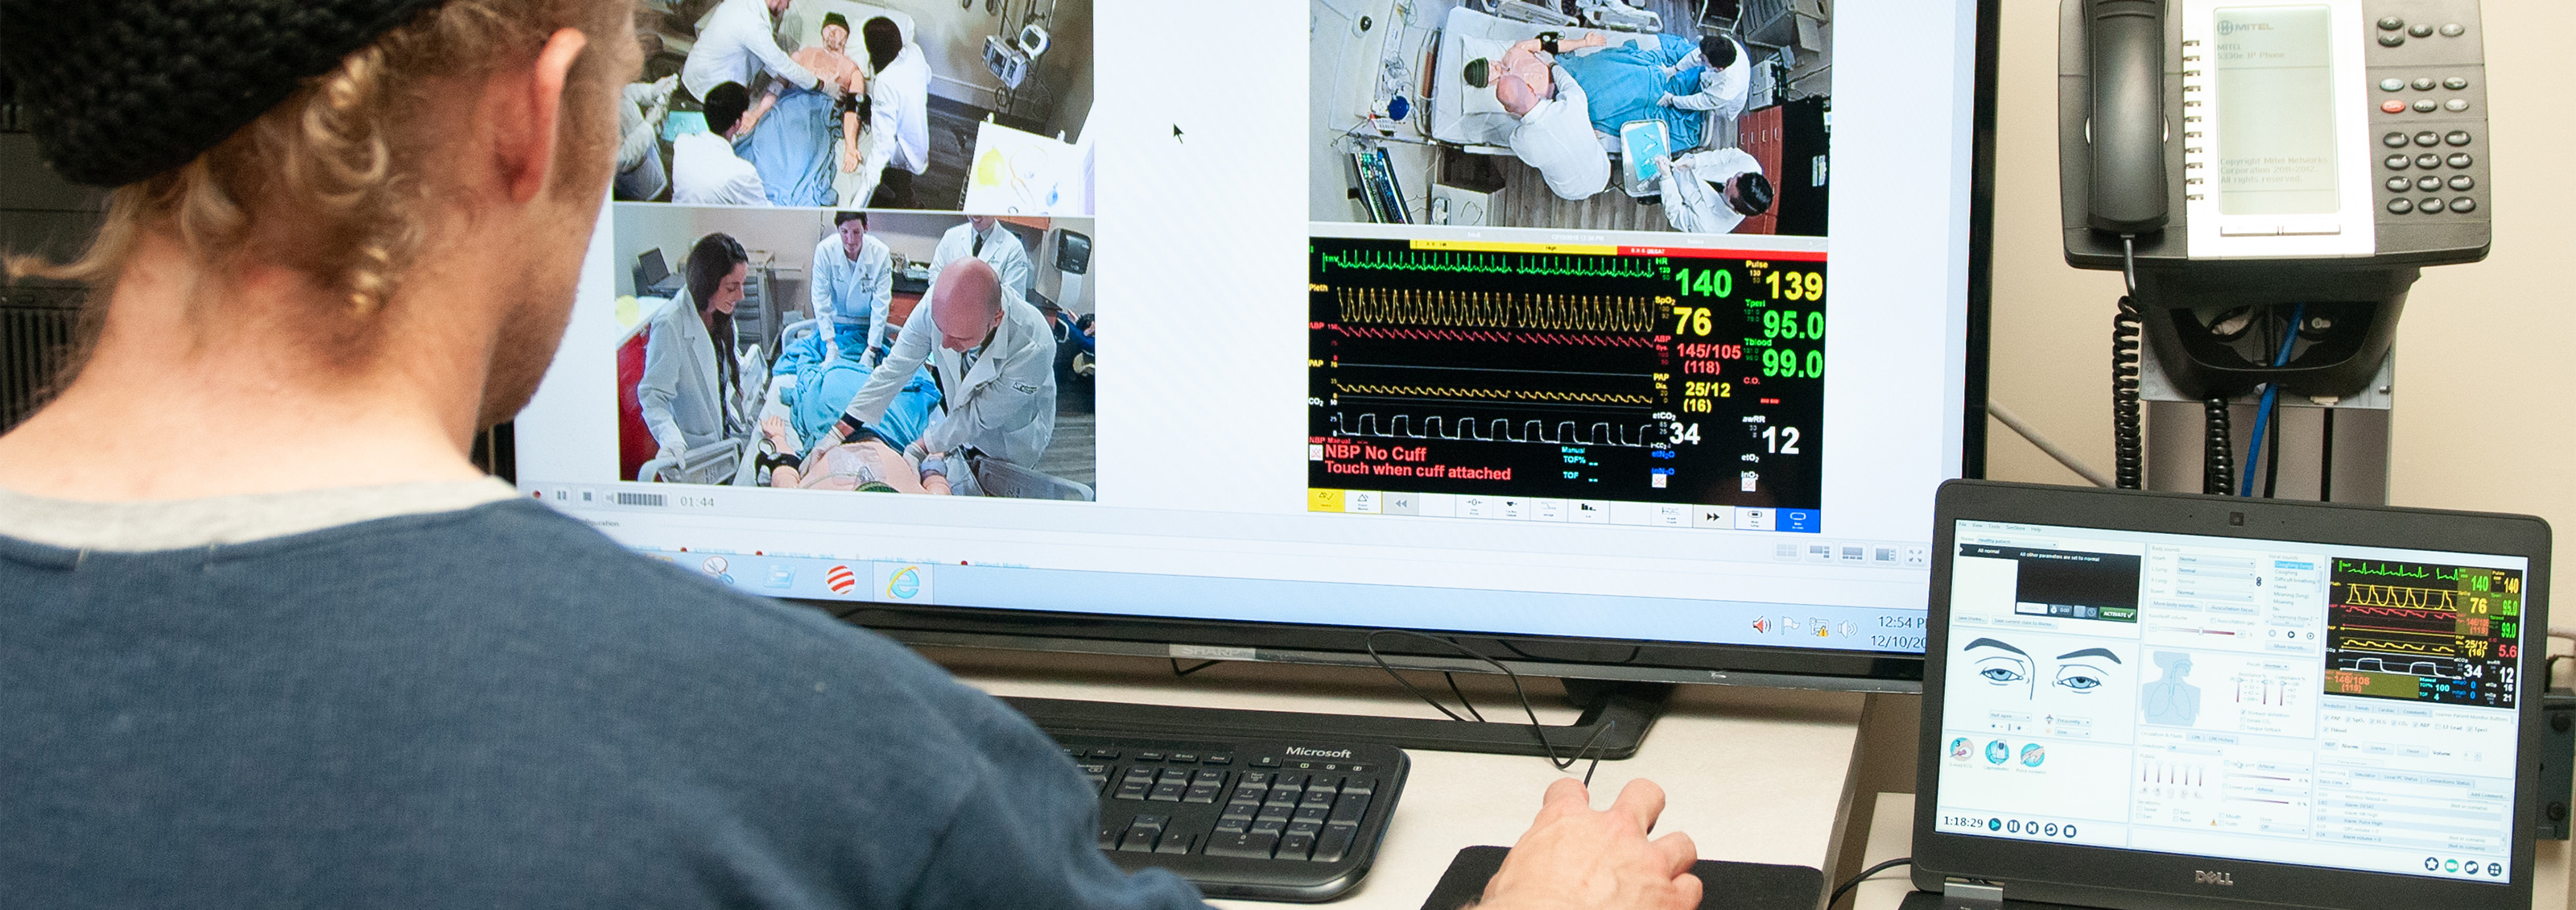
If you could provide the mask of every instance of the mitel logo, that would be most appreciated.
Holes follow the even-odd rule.
[[[2267,31],[2273,29],[2269,22],[2240,22],[2221,20],[2218,24],[2218,30],[2221,36],[2228,36],[2240,31],[2258,30]]]
[[[1324,750],[1295,746],[1290,746],[1283,751],[1288,755],[1303,758],[1324,758],[1347,759],[1353,757],[1354,753],[1351,749],[1331,750]]]
[[[2229,886],[2233,886],[2232,873],[2227,872],[2194,870],[2194,884]]]

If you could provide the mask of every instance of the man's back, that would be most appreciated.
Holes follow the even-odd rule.
[[[386,519],[250,543],[128,553],[28,543],[24,517],[1,522],[0,677],[0,799],[14,831],[0,858],[0,906],[339,906],[1198,907],[1187,886],[1165,875],[1125,879],[1087,841],[1095,797],[1042,733],[898,646],[808,610],[734,595],[681,569],[651,563],[532,503],[518,501]],[[190,520],[185,506],[116,506],[130,525]],[[62,506],[0,493],[11,505]]]

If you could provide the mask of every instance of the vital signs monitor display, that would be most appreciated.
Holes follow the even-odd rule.
[[[968,53],[998,28],[984,12],[929,0],[883,0],[933,78],[867,80],[868,118],[785,87],[728,131],[677,101],[659,123],[667,165],[684,171],[708,159],[668,153],[723,131],[748,171],[619,180],[557,361],[515,430],[520,488],[635,549],[751,593],[803,600],[1910,655],[1921,650],[1934,487],[1964,470],[1970,373],[1979,13],[1975,1],[1839,0],[1829,11],[1702,20],[1695,3],[1616,5],[1581,22],[1529,23],[1466,0],[1315,0],[1274,5],[1111,0],[1062,5],[1051,42],[1000,65]],[[816,23],[828,0],[794,0],[779,18],[782,47],[821,66],[858,50]]]

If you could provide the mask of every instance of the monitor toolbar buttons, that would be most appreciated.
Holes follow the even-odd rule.
[[[1733,510],[1732,523],[1733,527],[1739,530],[1758,531],[1774,530],[1776,526],[1775,510],[1764,508],[1740,508]]]
[[[1568,504],[1568,521],[1572,523],[1595,524],[1609,524],[1611,520],[1611,505],[1608,501],[1592,500],[1570,500]]]

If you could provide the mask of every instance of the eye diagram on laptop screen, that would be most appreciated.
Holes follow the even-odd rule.
[[[2328,641],[2331,659],[2330,691],[2344,694],[2506,708],[2514,708],[2517,691],[2515,675],[2522,580],[2520,572],[2395,562],[2335,560]]]

